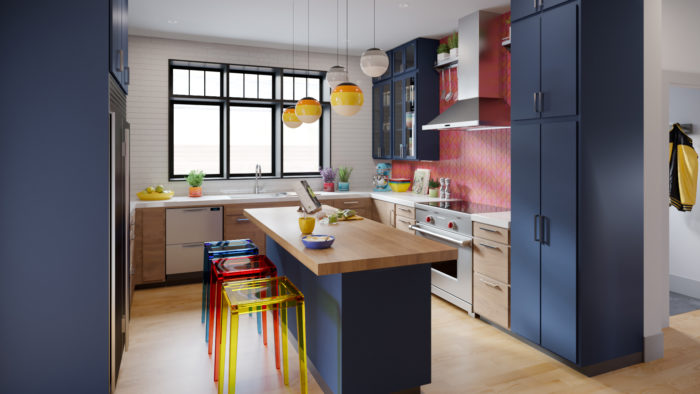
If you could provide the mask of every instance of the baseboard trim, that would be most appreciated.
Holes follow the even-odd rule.
[[[650,362],[659,359],[663,358],[664,354],[664,338],[663,331],[654,335],[648,336],[644,338],[644,362]]]
[[[670,291],[681,294],[691,297],[700,299],[700,281],[695,280],[679,276],[673,275],[669,275],[669,285]]]

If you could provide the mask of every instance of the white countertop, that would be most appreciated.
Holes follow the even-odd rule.
[[[276,193],[260,193],[262,194],[205,195],[197,198],[175,196],[169,200],[157,201],[143,201],[139,200],[131,201],[131,209],[140,208],[204,206],[268,202],[297,201],[298,197],[294,194],[276,197]],[[348,191],[350,192],[315,192],[320,199],[365,198],[371,198],[412,207],[417,203],[444,201],[442,199],[423,195],[418,195],[411,192],[401,192]],[[473,221],[505,228],[510,228],[510,212],[497,212],[493,213],[472,214]]]
[[[503,212],[498,212],[475,214],[471,214],[472,221],[504,228],[510,228],[511,220],[511,211],[505,211]]]
[[[260,193],[262,194],[218,195],[205,195],[201,197],[185,197],[175,196],[168,200],[156,201],[145,201],[137,200],[131,201],[131,209],[140,208],[168,207],[201,206],[229,204],[270,202],[289,201],[297,201],[298,197],[294,194],[283,196],[276,196],[275,193]],[[320,199],[364,198],[371,198],[413,207],[415,203],[441,201],[441,199],[407,192],[400,193],[392,192],[349,191],[351,192],[315,192]]]

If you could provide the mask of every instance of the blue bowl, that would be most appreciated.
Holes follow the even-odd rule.
[[[326,237],[326,235],[313,234],[311,235],[307,235],[302,238],[302,241],[306,248],[313,249],[322,249],[329,248],[333,243],[336,237],[332,236],[327,236],[329,237],[327,241],[315,241],[307,240],[307,238],[312,237]]]

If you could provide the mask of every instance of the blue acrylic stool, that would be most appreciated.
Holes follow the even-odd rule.
[[[259,251],[256,245],[249,239],[241,239],[237,240],[204,242],[203,271],[202,315],[201,318],[202,323],[205,323],[205,341],[209,340],[209,313],[207,313],[210,307],[210,288],[212,259],[215,258],[237,256],[258,255]],[[260,328],[260,321],[258,325]]]

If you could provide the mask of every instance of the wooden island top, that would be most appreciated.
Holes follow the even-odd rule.
[[[368,219],[345,221],[330,225],[316,223],[313,234],[334,235],[336,240],[330,248],[320,250],[306,249],[301,240],[302,236],[298,222],[299,214],[296,207],[267,208],[245,209],[243,214],[317,276],[417,265],[457,259],[457,249],[431,240],[408,233]]]

